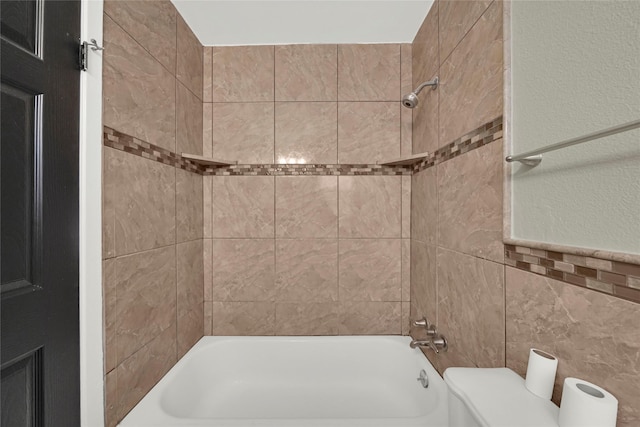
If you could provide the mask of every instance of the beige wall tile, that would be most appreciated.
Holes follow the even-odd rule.
[[[105,383],[104,388],[105,398],[104,396],[105,408],[105,427],[116,427],[118,422],[117,405],[118,405],[117,396],[117,370],[113,370],[106,374],[104,378]]]
[[[338,162],[356,164],[374,164],[379,160],[391,160],[400,156],[400,110],[401,106],[399,102],[339,102],[338,107]]]
[[[114,175],[110,172],[113,167],[112,162],[114,162],[115,150],[103,146],[102,149],[102,259],[113,258],[116,254],[115,239],[115,227],[116,215],[115,210],[116,206],[117,186],[117,181]]]
[[[339,310],[339,334],[344,335],[380,335],[401,334],[401,302],[351,302],[347,301],[340,303]]]
[[[176,168],[176,219],[177,241],[182,242],[202,238],[203,228],[203,177],[197,174],[189,172]]]
[[[122,362],[175,323],[176,315],[176,255],[174,246],[169,246],[116,259],[117,280],[116,289],[116,339],[118,363]]]
[[[203,49],[203,102],[208,103],[213,102],[212,95],[213,91],[212,82],[213,77],[212,73],[213,65],[213,52],[212,47],[206,45]]]
[[[339,237],[344,238],[374,238],[378,237],[397,238],[401,237],[401,178],[390,176],[340,176],[339,181]]]
[[[476,22],[478,18],[482,15],[490,4],[492,0],[474,0],[470,1],[452,0],[442,0],[438,2],[439,4],[439,10],[440,18],[439,23],[440,37],[439,44],[440,58],[444,62],[450,54]]]
[[[276,177],[276,236],[282,238],[320,238],[337,237],[337,191],[338,181],[337,177],[327,176],[294,176],[290,177]]]
[[[412,313],[412,320],[416,320],[426,317],[431,323],[436,323],[438,316],[438,290],[436,260],[436,247],[416,240],[411,240],[411,279],[410,300],[414,310]]]
[[[212,130],[212,154],[214,158],[221,158],[227,160],[236,160],[244,164],[273,163],[274,159],[274,103],[214,103],[212,115],[213,119]]]
[[[118,366],[117,371],[117,396],[118,404],[117,417],[120,421],[149,391],[169,370],[176,362],[176,329],[174,324]]]
[[[179,244],[176,247],[177,271],[177,341],[178,357],[182,357],[203,335],[204,321],[203,307],[204,275],[203,253],[204,249],[202,239]]]
[[[248,335],[275,335],[275,303],[271,302],[212,302],[212,334],[225,336]]]
[[[184,315],[177,318],[177,326],[179,333],[177,339],[177,355],[178,359],[182,358],[203,336],[204,324],[203,302],[198,306]]]
[[[401,304],[402,315],[401,334],[404,336],[409,335],[410,327],[410,302],[406,302],[404,300]]]
[[[338,244],[336,239],[318,239],[288,240],[276,240],[276,301],[323,302],[336,301],[338,297]]]
[[[401,301],[401,239],[360,239],[348,240],[340,239],[339,244],[339,297],[341,301]]]
[[[212,207],[213,215],[213,236],[219,238],[235,237],[240,238],[274,238],[274,193],[275,182],[273,177],[265,176],[230,176],[228,177],[213,177],[213,203]]]
[[[430,88],[425,88],[419,95],[419,103],[417,107],[413,109],[413,138],[412,143],[414,154],[423,153],[427,152],[432,153],[442,146],[452,141],[440,141],[438,124],[439,122],[439,105],[441,97],[439,89],[433,90]],[[430,78],[425,80],[431,80],[435,75]]]
[[[413,89],[417,88],[421,83],[431,80],[438,75],[440,63],[438,52],[438,18],[439,2],[434,2],[415,38],[412,47],[412,71]],[[413,137],[412,141],[413,153],[432,152],[439,148],[438,112],[439,90],[433,90],[427,87],[419,95],[419,105],[413,109]]]
[[[212,176],[203,176],[203,197],[203,238],[208,239],[213,238],[213,182],[215,178]]]
[[[275,107],[275,158],[277,163],[298,163],[302,161],[306,163],[320,163],[333,164],[337,163],[337,103],[329,102],[276,102]]]
[[[213,303],[210,301],[205,301],[204,306],[204,327],[203,332],[205,336],[213,335],[212,330],[213,307]]]
[[[274,46],[236,46],[232,47],[212,47],[213,79],[212,86],[213,90],[212,97],[213,102],[243,102],[274,101]]]
[[[103,347],[104,355],[104,373],[112,371],[117,365],[116,324],[117,297],[116,295],[117,279],[116,263],[114,259],[102,261],[102,281],[103,303],[103,323],[104,343]]]
[[[143,47],[171,73],[175,75],[176,57],[176,22],[177,12],[170,0],[148,1],[135,1],[105,0],[104,5],[104,13],[106,14]]]
[[[213,243],[212,239],[204,239],[203,244],[203,265],[204,277],[203,282],[204,288],[203,295],[204,301],[212,301],[212,291],[213,269]]]
[[[433,167],[417,173],[412,176],[411,209],[411,238],[432,245],[436,245],[436,238],[438,222],[438,189],[436,175],[436,168]],[[443,220],[447,220],[446,216]]]
[[[440,355],[440,368],[445,369],[450,366],[483,367],[505,367],[505,327],[504,304],[504,265],[438,248],[437,253],[437,270],[439,310],[437,324],[439,331],[448,339],[449,351]]]
[[[176,86],[176,112],[177,116],[176,129],[176,151],[178,154],[183,153],[188,153],[201,155],[203,148],[203,104],[194,94],[181,83],[177,81]]]
[[[413,144],[413,138],[412,134],[413,130],[413,111],[403,107],[400,111],[401,115],[401,156],[407,156],[412,154]]]
[[[554,354],[559,360],[553,401],[558,403],[563,382],[566,377],[576,377],[598,384],[619,399],[618,426],[629,427],[640,424],[640,409],[637,404],[637,398],[640,394],[640,363],[637,358],[640,353],[640,330],[636,327],[640,321],[640,305],[579,287],[512,268],[506,267],[506,338],[507,366],[522,375],[526,372],[529,348],[534,347]]]
[[[412,44],[408,43],[400,45],[400,54],[401,62],[400,66],[401,76],[401,95],[405,95],[413,90],[412,71]]]
[[[202,46],[182,17],[178,13],[177,24],[177,55],[176,78],[188,88],[200,99],[202,99],[203,89],[203,51]]]
[[[437,165],[438,191],[438,245],[461,252],[500,262],[504,262],[504,252],[502,240],[502,190],[503,168],[502,143],[498,141]]]
[[[426,17],[418,31],[412,43],[412,74],[413,88],[416,88],[420,83],[430,80],[437,74],[440,64],[438,51],[439,29],[439,6],[441,2],[438,1],[433,3]]]
[[[337,45],[287,45],[285,46],[275,46],[275,101],[337,101]]]
[[[288,302],[276,304],[276,326],[275,330],[276,335],[337,335],[338,331],[338,303]]]
[[[175,123],[176,119],[175,104],[175,77],[106,15],[104,21],[103,86],[103,124],[145,141],[175,151]]]
[[[400,97],[400,44],[356,44],[348,45],[344,44],[338,46],[338,99],[342,101],[398,101]]]
[[[411,192],[412,176],[402,176],[401,179],[402,190],[401,209],[401,226],[402,238],[411,238]]]
[[[213,105],[210,103],[204,103],[202,111],[203,128],[202,155],[206,157],[213,157],[212,148],[212,123]]]
[[[223,240],[213,239],[213,288],[212,297],[214,301],[272,301],[275,293],[275,247],[273,240],[227,239]]]
[[[411,272],[411,239],[402,239],[401,242],[402,245],[401,250],[401,301],[406,302],[410,301],[410,294]]]
[[[105,188],[111,188],[115,195],[113,201],[115,255],[122,255],[142,251],[175,243],[175,168],[120,151],[105,148],[105,168],[104,172]]]
[[[438,89],[440,99],[439,122],[440,145],[445,145],[483,124],[501,115],[503,111],[503,84],[502,1],[492,3],[482,16],[442,65],[440,71],[441,84]]]

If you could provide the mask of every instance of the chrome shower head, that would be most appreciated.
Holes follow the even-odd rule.
[[[435,90],[439,83],[439,78],[436,76],[433,80],[425,82],[421,84],[412,92],[406,95],[402,99],[402,105],[407,108],[412,109],[416,107],[419,103],[418,94],[427,86],[431,86]]]
[[[405,95],[402,99],[402,105],[406,107],[407,108],[411,109],[415,108],[418,104],[419,103],[419,99],[416,93],[415,92],[411,92],[410,94]]]

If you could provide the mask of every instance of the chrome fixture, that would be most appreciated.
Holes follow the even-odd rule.
[[[442,349],[445,353],[448,349],[448,344],[446,338],[438,332],[435,325],[430,323],[424,316],[423,318],[412,322],[412,327],[424,328],[428,339],[422,340],[413,340],[409,343],[411,348],[421,347],[427,347],[432,349],[435,353],[439,353]]]
[[[536,166],[541,162],[543,153],[553,151],[581,143],[590,141],[619,133],[635,129],[640,127],[640,120],[637,120],[591,133],[583,136],[570,139],[560,142],[538,149],[518,155],[508,156],[504,159],[508,162],[518,161],[528,166]]]
[[[434,324],[430,324],[428,320],[424,317],[422,319],[413,321],[412,326],[419,328],[424,328],[428,337],[433,337],[437,335],[437,331],[435,326]]]
[[[425,347],[431,348],[434,352],[438,354],[441,350],[445,352],[448,350],[448,344],[446,339],[443,335],[439,334],[435,337],[431,337],[426,340],[412,340],[410,344],[410,348]]]
[[[429,380],[426,372],[424,369],[420,371],[419,376],[417,379],[421,384],[423,388],[428,388],[429,384]]]
[[[433,80],[425,82],[421,84],[412,92],[406,95],[402,99],[402,105],[409,109],[413,109],[418,105],[419,101],[418,95],[424,88],[428,86],[432,86],[432,89],[435,90],[439,83],[439,78],[435,77]]]

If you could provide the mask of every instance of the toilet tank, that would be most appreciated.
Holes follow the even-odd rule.
[[[449,427],[558,427],[558,420],[559,408],[550,401],[537,396],[527,390],[524,384],[524,379],[508,368],[448,368],[444,373],[444,379],[448,389]]]

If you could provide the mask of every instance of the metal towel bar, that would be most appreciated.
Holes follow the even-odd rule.
[[[591,133],[583,136],[570,139],[538,149],[514,156],[508,156],[504,159],[508,162],[518,161],[529,166],[534,166],[540,163],[542,158],[541,154],[567,147],[577,144],[601,138],[623,132],[638,128],[640,128],[640,120],[636,120],[602,130]]]

